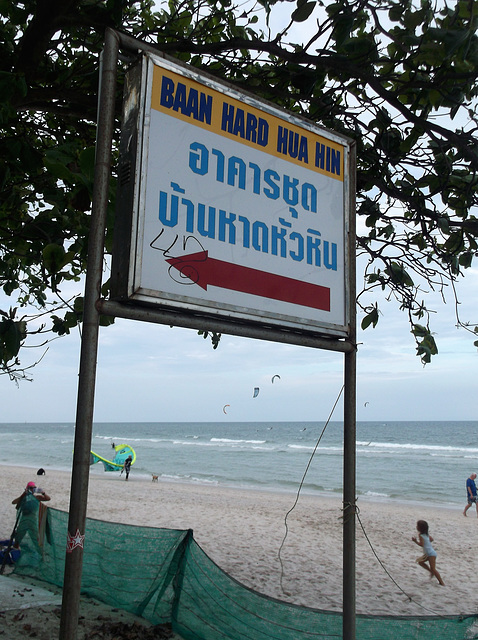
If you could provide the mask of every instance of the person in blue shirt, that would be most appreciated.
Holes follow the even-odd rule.
[[[467,503],[462,514],[466,517],[468,509],[475,503],[477,514],[477,518],[478,516],[477,488],[476,486],[475,481],[477,476],[476,473],[472,473],[466,481]]]

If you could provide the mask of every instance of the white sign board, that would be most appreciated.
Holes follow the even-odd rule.
[[[258,100],[173,63],[149,56],[144,69],[146,90],[143,96],[141,136],[138,143],[137,192],[134,217],[131,268],[128,281],[129,299],[246,322],[307,330],[342,337],[347,335],[346,306],[348,201],[348,140]]]

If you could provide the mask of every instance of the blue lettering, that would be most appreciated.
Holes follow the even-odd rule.
[[[320,237],[316,238],[307,235],[307,264],[309,264],[320,267],[321,265],[321,260],[320,245],[321,241]],[[320,236],[320,232],[308,228],[308,233]]]
[[[258,135],[257,143],[261,146],[265,147],[268,143],[269,133],[269,124],[264,118],[259,118],[259,122]]]
[[[223,104],[222,116],[221,129],[231,134],[233,130],[234,118],[234,107],[225,102]]]
[[[253,248],[264,253],[268,253],[268,227],[262,222],[257,221],[253,223],[252,244]]]
[[[162,80],[160,102],[161,105],[167,108],[172,108],[174,101],[174,82],[169,78],[163,75]]]
[[[313,213],[317,213],[317,190],[315,186],[309,183],[304,183],[302,186],[302,207],[307,211],[311,210]]]
[[[176,88],[173,79],[163,75],[161,84],[160,103],[163,107],[168,108],[199,121],[211,124],[213,99],[212,95],[208,95],[193,88],[189,89],[184,83],[178,82]]]
[[[264,192],[266,196],[274,200],[279,198],[280,192],[279,186],[273,180],[279,181],[280,177],[278,173],[271,169],[267,169],[264,174],[264,179],[265,183],[269,185],[270,189],[264,187]]]
[[[190,200],[183,198],[181,203],[186,206],[186,230],[189,234],[194,232],[194,205]]]
[[[236,218],[236,214],[232,213],[227,213],[223,210],[219,209],[219,228],[218,239],[223,242],[226,241],[226,231],[229,231],[228,240],[229,244],[236,244],[236,231],[235,227],[234,222]]]
[[[341,151],[317,142],[316,145],[315,162],[315,166],[322,170],[341,176]]]
[[[318,142],[316,143],[315,166],[323,170],[325,166],[325,145]]]
[[[238,184],[237,186],[241,189],[245,190],[246,186],[246,166],[244,161],[238,157],[232,156],[228,162],[228,178],[227,183],[231,186],[235,186],[235,181],[236,175],[238,178]]]
[[[159,219],[165,226],[172,227],[176,226],[178,222],[178,196],[172,195],[171,198],[171,210],[169,216],[167,210],[167,201],[168,197],[166,192],[160,191],[159,206]]]
[[[243,224],[243,242],[242,244],[244,248],[250,248],[250,222],[247,218],[243,216],[239,216],[238,220]]]
[[[288,139],[288,153],[290,157],[294,159],[298,157],[299,139],[299,134],[296,132],[289,132]]]
[[[186,110],[185,114],[189,117],[192,116],[195,120],[199,120],[199,95],[197,89],[191,88],[189,92]]]
[[[235,109],[234,106],[224,102],[222,110],[221,129],[226,132],[261,146],[266,146],[268,142],[269,128],[268,122],[262,118],[257,119],[255,115],[245,111],[241,108]]]
[[[205,213],[206,207],[204,204],[198,203],[198,220],[197,225],[199,233],[204,237],[208,237],[214,239],[215,235],[215,227],[216,211],[215,207],[211,206],[208,207],[208,218],[206,223],[206,217]]]
[[[244,109],[237,109],[232,133],[237,136],[240,136],[241,138],[245,138],[245,124]]]
[[[286,256],[286,239],[287,229],[283,228],[279,228],[274,225],[271,228],[271,251],[273,255],[278,255],[278,243],[280,243],[280,257],[285,258]]]
[[[194,142],[190,144],[189,165],[190,169],[195,173],[201,175],[205,175],[208,171],[208,159],[209,153],[207,148],[201,143]]]
[[[288,131],[285,127],[279,126],[278,130],[277,151],[287,156],[287,149]]]
[[[257,130],[258,124],[256,116],[250,113],[247,113],[246,120],[246,139],[256,144],[257,138]]]
[[[331,153],[332,151],[331,164],[331,173],[338,175],[342,174],[341,173],[341,154],[340,150],[331,149]]]
[[[176,89],[175,97],[173,107],[173,111],[181,111],[183,114],[186,110],[187,106],[187,97],[186,86],[182,83],[178,83]]]
[[[329,241],[324,241],[324,265],[326,269],[331,269],[337,272],[337,245],[334,243],[332,243],[332,258],[330,259]]]
[[[285,259],[289,258],[297,262],[306,261],[309,265],[330,270],[337,271],[337,244],[321,237],[321,232],[313,228],[307,228],[307,236],[292,230],[294,222],[279,215],[277,224],[268,224],[260,220],[251,221],[248,217],[221,209],[216,209],[216,206],[202,203],[196,203],[178,194],[184,194],[185,190],[177,182],[170,182],[172,194],[159,190],[159,220],[163,226],[171,228],[181,225],[182,231],[176,231],[176,238],[181,233],[191,236],[208,238],[233,245],[238,241],[242,247]],[[228,171],[232,172],[234,182],[241,181],[240,173],[245,171],[245,163],[235,158],[228,164]],[[288,194],[299,192],[295,180],[288,178]],[[278,188],[273,172],[269,177],[274,188]],[[303,192],[314,197],[314,191],[307,184],[307,189]],[[193,161],[192,166],[201,165],[201,162]],[[200,157],[206,156],[202,147]],[[179,199],[184,208],[179,210]],[[199,149],[200,145],[196,143],[195,149]],[[238,230],[236,224],[240,225]]]
[[[306,136],[301,136],[300,141],[300,143],[298,153],[298,160],[307,164],[308,162],[308,140]]]
[[[297,187],[299,183],[298,179],[294,178],[292,180],[289,176],[285,175],[283,177],[283,198],[286,203],[290,205],[296,205],[299,200],[299,193]]]
[[[252,163],[249,163],[249,167],[253,170],[253,193],[258,194],[260,194],[261,175],[261,171],[260,167],[256,164]]]
[[[263,172],[260,166],[253,162],[246,163],[241,157],[233,155],[227,158],[221,150],[213,148],[209,151],[203,143],[193,142],[190,146],[188,163],[192,172],[203,176],[209,173],[215,173],[214,177],[218,183],[226,183],[232,188],[247,190],[256,195],[264,195],[268,198],[274,200],[282,198],[289,211],[291,218],[298,219],[300,212],[298,205],[306,212],[318,213],[318,202],[319,194],[315,184],[307,182],[301,183],[299,178],[285,174],[281,175],[274,169],[267,169]],[[324,169],[327,163],[327,148],[323,145],[318,147],[319,162],[323,153]],[[340,162],[340,153],[334,154],[334,149],[329,149],[331,161]]]
[[[302,261],[304,258],[304,240],[301,234],[297,233],[298,232],[294,232],[290,234],[290,240],[297,241],[297,250],[295,251],[291,250],[289,253],[293,260],[298,261]]]
[[[212,154],[216,156],[218,160],[217,162],[216,177],[216,181],[223,183],[224,181],[225,158],[223,153],[219,150],[215,149],[212,149]]]
[[[300,160],[302,162],[308,163],[308,140],[306,136],[301,135],[297,132],[289,131],[286,127],[278,126],[277,145],[277,151],[285,155],[289,155],[291,158]]]

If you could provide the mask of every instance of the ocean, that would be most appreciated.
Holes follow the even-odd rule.
[[[159,423],[94,423],[91,449],[104,458],[112,459],[112,444],[128,443],[136,450],[137,460],[132,469],[130,479],[138,478],[149,479],[153,473],[168,481],[222,486],[296,494],[324,426],[321,422]],[[430,422],[358,422],[357,427],[357,496],[366,499],[462,506],[466,503],[465,481],[472,471],[478,471],[478,421]],[[0,427],[3,464],[71,471],[74,430],[74,423],[2,423]],[[314,455],[301,489],[304,494],[341,495],[343,483],[343,424],[332,421],[327,427]],[[100,462],[90,468],[93,475],[106,473]]]

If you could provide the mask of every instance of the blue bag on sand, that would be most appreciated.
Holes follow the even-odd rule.
[[[10,540],[0,540],[0,564],[4,564],[9,565],[13,564],[19,559],[21,552],[19,549],[12,548],[7,552]],[[4,560],[5,554],[7,553],[5,563]]]

